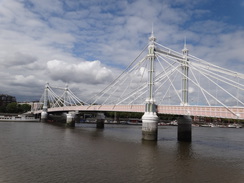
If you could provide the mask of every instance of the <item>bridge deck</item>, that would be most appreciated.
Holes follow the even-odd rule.
[[[206,117],[226,118],[233,119],[244,119],[244,108],[240,107],[229,107],[228,109],[224,107],[219,107],[197,106],[158,106],[158,113],[161,114],[183,115],[199,116]],[[68,106],[52,108],[48,108],[48,112],[73,111],[107,111],[128,112],[144,112],[145,110],[145,106],[143,105],[84,105],[82,106]],[[35,113],[41,113],[41,110],[37,111],[33,112]]]

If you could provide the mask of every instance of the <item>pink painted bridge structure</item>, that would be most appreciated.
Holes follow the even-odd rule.
[[[32,109],[35,114],[41,114],[41,119],[46,119],[48,114],[58,112],[67,112],[67,124],[72,123],[72,112],[86,111],[101,112],[109,111],[126,112],[143,112],[142,121],[142,138],[145,140],[157,140],[157,130],[158,118],[157,114],[169,114],[179,116],[178,121],[178,140],[182,139],[187,141],[191,141],[191,116],[197,116],[219,118],[237,119],[244,120],[244,74],[226,69],[189,54],[189,51],[185,42],[182,52],[178,52],[164,46],[156,42],[153,31],[148,43],[141,52],[125,70],[100,92],[95,94],[86,101],[79,98],[89,98],[86,96],[81,96],[75,95],[69,88],[67,84],[65,88],[54,87],[47,83],[43,94],[39,103]],[[104,121],[104,116],[102,115],[98,121]],[[59,94],[54,90],[60,90],[63,91]]]
[[[244,119],[244,108],[240,107],[232,107],[224,108],[226,107],[200,106],[159,106],[161,105],[157,106],[157,113],[161,114],[180,115],[186,115],[204,117],[220,118],[235,119]],[[80,106],[66,106],[49,108],[47,112],[53,113],[62,111],[64,112],[75,111],[102,112],[110,111],[119,112],[139,112],[144,113],[145,111],[145,105],[82,105]],[[43,111],[41,110],[37,110],[33,113],[40,113]]]

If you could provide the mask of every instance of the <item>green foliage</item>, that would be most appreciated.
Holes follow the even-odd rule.
[[[6,112],[9,113],[18,113],[18,106],[16,102],[11,102],[13,103],[9,103],[6,107]]]
[[[12,102],[12,103],[7,104],[7,106],[1,106],[0,111],[0,112],[13,113],[23,113],[31,110],[31,106],[27,104],[17,104],[16,102]]]
[[[6,106],[2,105],[4,106],[0,106],[0,111],[1,113],[5,113],[6,111]]]
[[[26,112],[31,110],[31,106],[28,104],[24,104],[20,105],[20,111],[22,112]]]

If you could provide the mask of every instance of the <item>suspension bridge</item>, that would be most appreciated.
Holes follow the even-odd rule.
[[[142,131],[144,139],[153,140],[157,139],[157,123],[158,119],[157,114],[167,114],[183,116],[178,122],[182,127],[183,131],[187,131],[191,122],[190,116],[197,116],[218,118],[239,119],[244,119],[244,74],[229,70],[213,64],[190,54],[185,42],[182,52],[177,52],[158,43],[152,32],[148,43],[141,52],[122,73],[105,88],[94,96],[87,100],[80,100],[69,88],[67,84],[65,88],[54,87],[47,83],[43,94],[38,105],[34,108],[34,113],[38,114],[42,114],[42,118],[46,118],[47,113],[81,111],[95,111],[99,112],[108,111],[139,112],[144,112],[142,119]],[[63,91],[59,94],[53,90]]]

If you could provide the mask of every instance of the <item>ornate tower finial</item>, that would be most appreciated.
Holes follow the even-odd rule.
[[[186,49],[186,37],[185,35],[184,42],[184,49]]]
[[[154,36],[153,23],[152,24],[152,30],[150,38],[149,36],[149,41],[153,42],[156,41],[156,37]]]
[[[186,43],[186,37],[185,35],[184,44],[184,48],[182,50],[183,55],[188,55],[189,51],[187,48]]]

